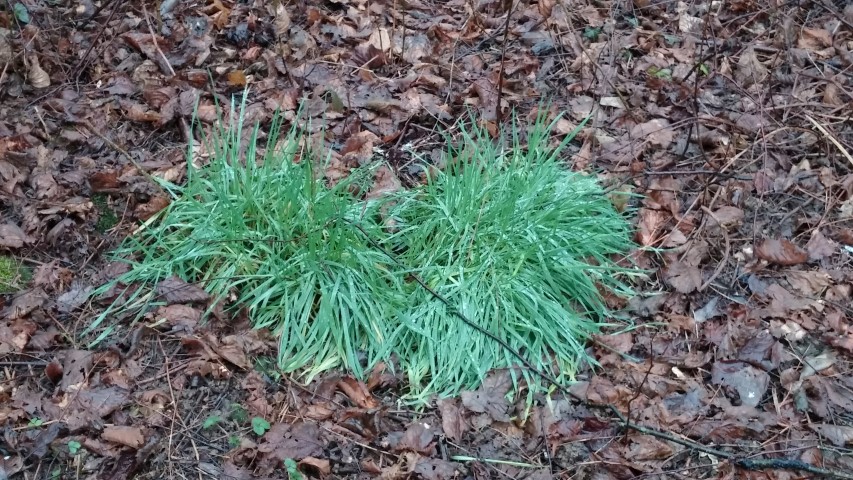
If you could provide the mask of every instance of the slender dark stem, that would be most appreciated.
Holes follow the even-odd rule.
[[[497,91],[496,114],[496,121],[499,126],[502,122],[502,113],[501,109],[502,91],[504,80],[504,70],[506,51],[508,39],[508,33],[511,16],[514,10],[515,1],[509,0],[510,3],[504,27],[504,41],[502,45],[500,68],[498,79]]]

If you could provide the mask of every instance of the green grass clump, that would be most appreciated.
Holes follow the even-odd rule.
[[[590,334],[597,331],[608,314],[599,292],[599,286],[624,295],[629,290],[619,278],[627,270],[616,267],[611,257],[623,254],[632,241],[628,222],[617,213],[594,178],[567,170],[559,156],[564,143],[549,149],[550,128],[540,119],[529,132],[524,145],[517,135],[507,150],[495,144],[484,130],[462,131],[459,148],[448,152],[453,162],[417,190],[398,194],[392,212],[399,229],[387,242],[400,253],[399,260],[470,320],[502,339],[540,371],[551,372],[555,364],[561,373],[571,375],[586,356],[583,349]],[[405,348],[410,381],[428,391],[451,394],[476,383],[490,370],[519,364],[511,352],[464,323],[445,304],[423,288],[409,284],[409,307],[403,315],[404,332],[398,343]],[[538,383],[540,379],[526,371],[526,380]]]
[[[0,294],[4,294],[13,293],[25,287],[32,277],[32,272],[21,263],[8,255],[0,254]]]
[[[394,359],[410,380],[410,400],[424,401],[432,394],[450,395],[477,385],[488,371],[520,364],[513,355],[453,314],[456,309],[524,355],[536,368],[570,376],[585,357],[584,342],[608,317],[598,289],[627,292],[620,276],[631,273],[616,266],[612,260],[631,246],[629,224],[613,208],[594,178],[570,172],[561,164],[560,151],[569,138],[556,148],[549,148],[550,128],[541,118],[522,139],[517,135],[507,149],[499,146],[480,130],[464,131],[457,148],[449,149],[450,165],[420,187],[368,201],[355,198],[351,192],[365,190],[370,171],[355,171],[349,179],[330,187],[321,177],[322,162],[303,149],[296,129],[282,135],[276,122],[263,142],[256,127],[247,135],[232,105],[233,127],[220,127],[208,141],[212,162],[199,170],[189,162],[186,186],[165,185],[175,200],[140,232],[127,239],[116,255],[131,263],[130,272],[116,280],[124,285],[145,285],[113,307],[149,305],[158,301],[152,287],[172,274],[201,285],[217,299],[236,294],[234,308],[246,308],[255,326],[268,328],[280,337],[278,366],[285,372],[299,371],[307,377],[340,366],[361,377],[379,362]],[[413,278],[421,278],[453,305],[449,308],[419,285]],[[533,387],[541,384],[536,376],[527,371],[523,375]]]
[[[364,209],[354,202],[349,192],[359,175],[329,188],[315,172],[307,151],[302,151],[296,129],[280,137],[278,122],[269,133],[270,141],[261,153],[258,127],[254,128],[247,141],[243,139],[242,122],[232,109],[231,117],[238,120],[232,128],[221,127],[207,142],[213,154],[211,164],[199,170],[189,163],[186,186],[167,185],[176,198],[150,227],[128,238],[116,254],[133,264],[130,272],[117,280],[127,285],[139,281],[151,286],[172,275],[198,283],[218,299],[237,291],[236,307],[246,307],[256,328],[267,328],[279,336],[280,367],[288,372],[308,367],[307,376],[342,365],[358,374],[389,356],[393,343],[388,341],[393,318],[402,301],[400,283],[383,268],[389,259],[369,246],[367,239],[347,222],[358,220]],[[374,235],[381,235],[379,224],[366,222],[362,225]],[[139,305],[144,301],[139,290],[127,303]],[[367,362],[360,362],[359,353],[363,353]]]

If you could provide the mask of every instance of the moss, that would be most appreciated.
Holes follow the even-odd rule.
[[[12,257],[7,255],[0,255],[0,294],[12,293],[22,288],[28,283],[32,276],[30,270]]]
[[[115,213],[109,205],[107,195],[99,192],[91,197],[93,203],[97,209],[99,216],[95,226],[96,230],[100,233],[104,233],[116,226],[118,224],[119,220]]]

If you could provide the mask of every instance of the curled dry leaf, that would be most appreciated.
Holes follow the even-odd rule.
[[[43,89],[49,87],[51,83],[48,73],[41,68],[38,59],[35,55],[28,56],[29,63],[29,67],[27,75],[27,79],[32,86],[37,89]]]
[[[369,409],[374,409],[379,407],[379,403],[377,399],[371,395],[364,383],[352,377],[348,376],[341,379],[338,383],[338,388],[343,392],[357,405],[362,408]]]
[[[786,239],[764,239],[756,245],[755,250],[757,256],[762,259],[775,264],[786,266],[797,265],[809,261],[809,253]]]

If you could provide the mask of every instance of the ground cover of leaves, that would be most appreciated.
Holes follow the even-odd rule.
[[[421,1],[328,0],[321,2],[56,2],[29,0],[4,2],[0,15],[0,252],[22,266],[0,298],[0,422],[0,476],[16,478],[411,478],[812,478],[795,460],[842,475],[853,470],[852,290],[853,284],[853,81],[853,7],[840,0],[695,2],[621,1]],[[187,142],[194,144],[193,159],[203,164],[207,155],[188,128],[197,98],[199,119],[209,128],[219,102],[250,86],[249,119],[265,123],[278,108],[291,118],[301,99],[306,99],[313,144],[332,153],[327,179],[337,181],[355,166],[382,161],[371,195],[411,185],[423,176],[422,161],[441,165],[442,132],[471,107],[492,131],[511,109],[528,117],[545,98],[566,115],[556,126],[563,136],[591,114],[566,158],[573,169],[594,173],[614,191],[633,192],[638,245],[634,259],[651,273],[637,297],[612,306],[628,309],[638,328],[615,336],[600,336],[589,348],[602,367],[583,371],[569,398],[558,394],[527,411],[504,395],[509,389],[506,372],[497,372],[479,389],[414,412],[396,403],[402,380],[379,368],[363,383],[340,372],[303,385],[277,376],[271,366],[276,344],[266,333],[250,330],[247,318],[200,317],[208,302],[200,288],[171,278],[157,289],[169,305],[148,314],[142,327],[116,317],[117,331],[97,345],[81,333],[104,305],[88,300],[88,291],[118,273],[104,253],[169,202],[149,176],[181,181]],[[600,404],[611,405],[634,423],[726,452],[734,461],[628,428]],[[743,460],[787,460],[762,471],[746,470]]]

